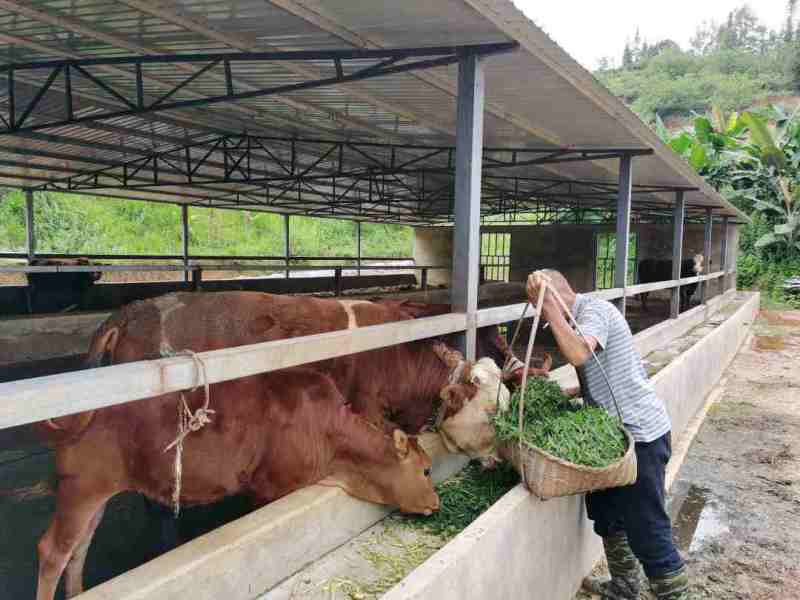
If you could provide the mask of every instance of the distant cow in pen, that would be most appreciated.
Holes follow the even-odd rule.
[[[28,289],[28,309],[30,313],[37,312],[62,312],[76,308],[83,308],[87,292],[102,275],[100,271],[82,271],[80,272],[39,272],[27,273]],[[86,258],[76,258],[74,259],[34,259],[29,266],[88,266],[92,263]]]
[[[672,261],[667,259],[643,259],[638,266],[638,283],[642,284],[672,280]],[[692,258],[681,260],[680,278],[694,277],[702,274],[704,257],[702,254],[695,254]],[[689,306],[690,301],[697,288],[698,283],[693,283],[680,288],[680,311],[686,310]],[[648,312],[647,303],[648,292],[640,294],[643,311]]]

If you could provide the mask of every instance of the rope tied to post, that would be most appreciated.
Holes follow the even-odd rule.
[[[175,516],[180,514],[180,499],[182,479],[182,466],[183,444],[184,440],[190,433],[198,431],[208,424],[212,422],[211,416],[216,412],[209,408],[211,399],[210,388],[204,362],[194,351],[185,350],[171,355],[174,356],[189,356],[194,361],[195,369],[195,385],[190,392],[194,392],[203,384],[205,398],[203,406],[194,411],[190,410],[184,390],[179,393],[179,400],[177,404],[178,412],[178,430],[177,437],[163,450],[164,454],[175,447],[174,473],[175,477],[175,485],[173,490],[172,503]]]

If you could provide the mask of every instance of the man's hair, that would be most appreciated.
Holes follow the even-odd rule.
[[[567,278],[558,270],[550,268],[540,270],[551,279],[553,285],[559,292],[563,290],[574,293],[574,292]]]

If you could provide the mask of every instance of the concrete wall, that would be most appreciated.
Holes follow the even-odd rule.
[[[403,600],[485,598],[514,600],[523,597],[533,600],[565,600],[573,597],[581,581],[601,555],[600,539],[592,533],[581,497],[564,498],[541,502],[531,495],[520,485],[510,492],[451,542],[384,596],[383,600]],[[657,391],[668,404],[675,432],[682,432],[692,415],[703,406],[705,398],[743,342],[757,313],[759,302],[758,294],[751,294],[732,317],[654,377]]]
[[[577,291],[591,291],[595,289],[595,237],[598,232],[612,232],[614,227],[607,225],[562,225],[530,226],[521,225],[498,227],[490,226],[481,228],[482,232],[511,232],[511,258],[510,281],[523,281],[533,268],[555,268],[563,272],[573,284]],[[450,264],[452,253],[452,229],[443,227],[415,228],[414,257],[418,265],[433,265]],[[638,235],[638,259],[655,258],[672,259],[672,225],[634,224],[631,229]],[[703,254],[704,242],[704,226],[700,224],[688,224],[685,229],[683,248],[683,257],[689,257],[697,253]],[[719,270],[721,265],[722,230],[720,224],[715,224],[712,234],[712,254],[710,264],[705,265],[706,273]],[[738,228],[734,225],[729,225],[728,265],[735,265],[738,242]],[[429,274],[429,283],[437,285],[450,285],[450,273],[445,271],[434,271]],[[711,296],[721,292],[721,280],[711,283]],[[653,294],[667,296],[670,292],[662,291]]]
[[[423,266],[438,266],[451,265],[453,253],[452,249],[453,245],[452,229],[448,227],[416,227],[414,231],[414,246],[413,255],[416,265]],[[451,278],[451,271],[437,269],[428,272],[428,284],[436,286],[450,286]]]

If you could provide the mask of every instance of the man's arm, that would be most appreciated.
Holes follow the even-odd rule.
[[[567,361],[576,367],[580,367],[590,359],[592,351],[596,349],[598,342],[594,337],[588,336],[585,341],[571,327],[561,310],[555,310],[543,315],[548,321],[558,346]]]

